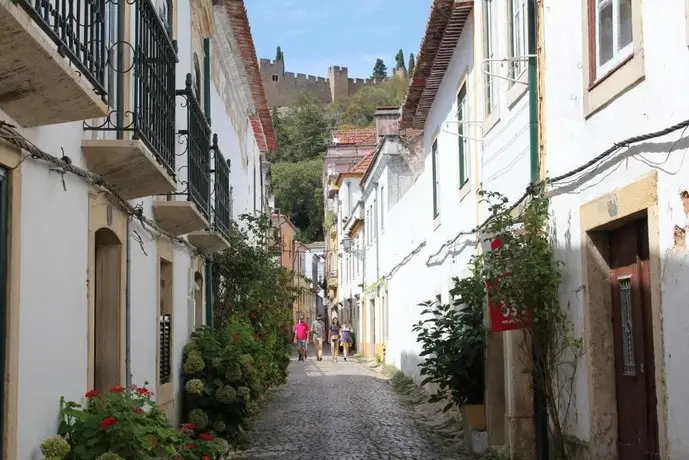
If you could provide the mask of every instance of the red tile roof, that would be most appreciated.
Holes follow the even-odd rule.
[[[348,173],[355,174],[364,174],[367,170],[371,164],[375,156],[375,152],[372,152],[362,158],[359,162],[349,169]]]
[[[250,117],[250,122],[252,127],[253,133],[255,138],[260,152],[265,153],[269,151],[267,147],[266,139],[264,133],[260,119],[256,117]]]
[[[334,137],[338,139],[338,145],[374,146],[377,144],[378,139],[377,133],[375,128],[361,128],[359,129],[341,129],[336,131]]]
[[[414,69],[402,109],[400,128],[423,128],[427,116],[446,71],[455,51],[457,42],[463,30],[473,6],[473,0],[434,0]]]
[[[276,140],[270,112],[267,102],[252,36],[247,13],[243,0],[224,0],[225,10],[239,48],[241,58],[244,64],[253,100],[265,139],[266,150],[276,150]]]

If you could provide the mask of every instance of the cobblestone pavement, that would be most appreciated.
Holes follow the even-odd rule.
[[[421,459],[427,460],[463,458],[440,453],[441,442],[420,427],[412,417],[410,409],[395,392],[387,380],[353,360],[333,362],[327,356],[318,363],[310,353],[307,362],[291,361],[288,383],[270,394],[250,430],[251,447],[246,450],[232,455],[232,459],[344,460]]]

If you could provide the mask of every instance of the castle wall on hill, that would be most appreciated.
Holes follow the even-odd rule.
[[[268,103],[270,107],[282,107],[290,105],[298,91],[305,90],[314,94],[322,103],[329,104],[352,95],[364,87],[375,85],[383,81],[369,79],[348,78],[348,67],[338,66],[329,66],[326,78],[291,72],[285,72],[284,62],[278,60],[260,59],[259,64]]]

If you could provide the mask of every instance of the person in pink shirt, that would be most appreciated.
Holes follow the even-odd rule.
[[[294,343],[296,344],[299,355],[299,361],[305,361],[307,354],[307,342],[309,334],[309,327],[304,321],[303,317],[300,317],[294,328]]]

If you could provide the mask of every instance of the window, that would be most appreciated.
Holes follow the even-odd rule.
[[[273,74],[272,77],[272,81],[274,82],[278,82],[279,80],[279,76],[277,74]]]
[[[384,223],[385,209],[384,205],[385,201],[385,188],[381,186],[380,214],[380,228],[381,234],[384,230]]]
[[[437,147],[437,139],[433,144],[431,153],[432,183],[433,209],[433,219],[437,218],[439,215],[439,205],[438,198],[439,200],[438,179],[438,170]]]
[[[372,210],[374,218],[373,224],[374,232],[373,236],[372,241],[373,242],[377,241],[377,237],[379,229],[378,218],[379,210],[377,202],[377,198],[374,198],[373,206],[373,210]]]
[[[486,78],[486,107],[487,115],[493,114],[497,106],[497,84],[495,75],[497,67],[495,59],[497,59],[496,15],[495,0],[484,0],[485,14],[484,35],[485,33],[485,55],[487,60],[486,67],[487,71]]]
[[[511,25],[511,58],[513,58],[510,67],[510,77],[517,80],[525,71],[527,67],[527,61],[523,58],[528,55],[527,46],[527,17],[526,0],[509,0]],[[523,59],[515,59],[521,57]]]
[[[467,110],[466,105],[466,85],[463,85],[458,94],[457,99],[458,138],[459,154],[459,174],[460,180],[459,182],[460,188],[467,183],[469,175],[469,160],[468,143],[465,134],[466,131],[465,126]]]
[[[172,378],[172,283],[172,263],[167,260],[161,258],[159,261],[160,304],[159,309],[159,385],[170,383]]]
[[[589,0],[594,3],[595,27],[595,61],[597,78],[604,76],[633,54],[632,5],[632,0]]]

